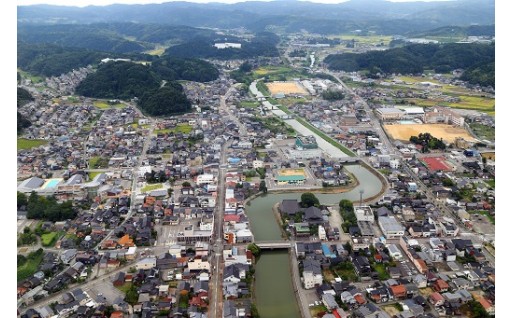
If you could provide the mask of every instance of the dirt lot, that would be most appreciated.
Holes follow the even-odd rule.
[[[437,138],[442,138],[442,139],[451,143],[458,137],[461,137],[468,141],[476,141],[464,128],[460,127],[455,127],[451,125],[443,124],[397,124],[395,125],[384,125],[384,128],[391,137],[398,140],[402,140],[409,141],[411,136],[417,136],[421,133],[429,132],[433,136]]]
[[[399,311],[392,305],[386,305],[388,306],[383,306],[382,309],[392,317],[399,314]]]
[[[266,85],[271,93],[273,95],[278,93],[291,94],[299,94],[306,95],[307,91],[299,84],[295,82],[275,82],[271,83],[266,83]]]

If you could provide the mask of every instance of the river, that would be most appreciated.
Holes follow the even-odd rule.
[[[301,317],[293,289],[288,253],[284,251],[269,252],[264,251],[256,265],[256,305],[262,318]],[[269,241],[282,240],[280,228],[272,211],[272,206],[284,199],[300,199],[301,193],[268,193],[254,199],[247,203],[246,210],[251,226],[255,241]],[[315,193],[321,204],[337,205],[341,199],[356,201],[360,199],[360,190],[364,189],[363,199],[371,197],[379,193],[382,187],[381,180],[365,168],[359,165],[348,165],[344,167],[358,179],[359,185],[346,193],[329,194]]]

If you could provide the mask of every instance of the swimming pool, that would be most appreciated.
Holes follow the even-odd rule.
[[[398,122],[401,124],[417,124],[417,122],[410,120],[402,120]]]
[[[49,188],[53,188],[57,186],[61,181],[63,179],[59,179],[55,178],[57,179],[52,179],[48,180],[46,184],[44,186],[45,189]]]

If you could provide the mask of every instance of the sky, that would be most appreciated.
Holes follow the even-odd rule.
[[[113,4],[144,4],[157,3],[172,2],[168,0],[18,0],[17,5],[49,4],[55,5],[76,6],[82,7],[90,5],[99,5],[103,6]],[[238,0],[214,0],[216,1],[208,0],[184,0],[190,2],[204,3],[211,2],[232,3],[241,2],[245,2]],[[307,0],[312,2],[329,3],[339,3],[349,1],[347,0]],[[425,0],[389,0],[387,1],[398,2],[426,1]],[[434,1],[450,1],[448,0],[426,0],[427,2]],[[258,1],[263,1],[261,0],[255,0]]]

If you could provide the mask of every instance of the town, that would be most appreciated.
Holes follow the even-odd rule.
[[[192,104],[191,112],[169,116],[148,116],[137,105],[137,99],[103,99],[75,95],[75,88],[96,69],[92,64],[58,76],[36,79],[22,72],[17,87],[33,97],[17,109],[31,124],[18,135],[17,168],[17,308],[19,317],[39,318],[58,317],[305,317],[419,318],[463,316],[476,311],[482,318],[495,314],[495,185],[494,90],[459,80],[460,69],[450,73],[394,74],[374,79],[363,73],[333,70],[322,59],[341,50],[360,53],[387,49],[387,44],[342,40],[335,42],[309,34],[291,35],[282,51],[288,66],[279,58],[260,59],[208,60],[220,71],[217,79],[208,82],[182,81],[183,91]],[[250,84],[234,79],[231,72],[250,64]],[[460,106],[477,98],[492,106],[492,111]],[[244,43],[215,43],[216,50],[240,49]],[[116,59],[105,59],[102,64],[119,63]]]

